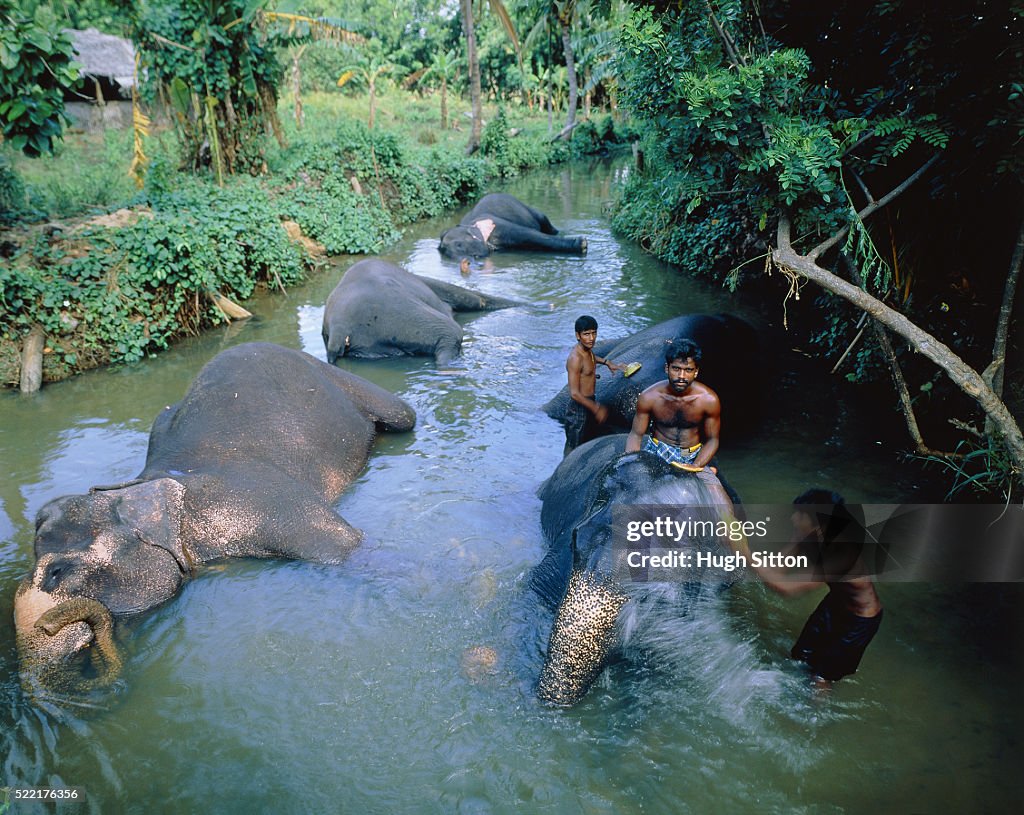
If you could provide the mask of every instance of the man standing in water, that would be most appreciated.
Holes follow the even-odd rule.
[[[575,331],[577,342],[566,361],[569,394],[571,398],[564,422],[566,440],[563,456],[575,449],[590,435],[586,431],[604,423],[608,415],[608,408],[595,400],[597,374],[596,365],[603,364],[613,373],[624,370],[624,366],[594,355],[593,350],[597,336],[597,320],[589,315],[582,315],[575,321]]]
[[[640,394],[631,431],[624,446],[627,453],[643,450],[658,456],[677,468],[698,473],[707,465],[718,450],[721,419],[720,401],[714,391],[697,381],[702,350],[690,339],[676,339],[667,348],[665,354],[665,368],[668,378],[652,385]]]
[[[794,531],[794,551],[803,554],[816,552],[814,580],[792,576],[766,566],[751,566],[762,581],[773,590],[785,596],[796,596],[827,586],[828,592],[808,619],[791,651],[792,658],[808,663],[819,679],[819,687],[826,688],[833,682],[856,671],[867,647],[879,628],[883,611],[879,597],[863,560],[863,541],[856,536],[856,522],[846,508],[844,498],[835,492],[822,489],[811,489],[794,498],[794,511],[791,517]],[[751,563],[748,545],[729,543]]]

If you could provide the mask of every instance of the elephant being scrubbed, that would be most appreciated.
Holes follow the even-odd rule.
[[[328,362],[332,364],[341,356],[373,358],[407,355],[433,355],[438,364],[444,365],[459,353],[463,337],[462,327],[452,318],[453,311],[497,310],[518,305],[515,301],[483,295],[468,289],[412,274],[393,264],[379,259],[365,259],[350,267],[326,300],[322,331]]]
[[[587,250],[586,238],[561,237],[546,215],[525,204],[509,194],[493,193],[484,196],[458,225],[442,233],[438,249],[443,255],[455,259],[485,257],[496,250],[535,250],[574,254],[585,254]]]
[[[701,598],[723,586],[722,579],[673,584],[618,581],[614,558],[625,554],[622,540],[616,552],[613,513],[624,505],[660,506],[698,508],[702,520],[719,520],[729,515],[727,501],[719,483],[710,473],[680,473],[656,456],[642,453],[623,455],[626,435],[600,437],[577,448],[566,457],[538,491],[542,502],[541,523],[549,548],[544,560],[532,571],[531,588],[555,615],[537,691],[542,700],[566,706],[580,701],[600,673],[623,644],[621,618],[629,607],[657,608],[656,613],[693,614]],[[682,549],[725,552],[714,537],[689,537],[674,544]]]
[[[250,343],[223,351],[201,370],[181,402],[164,410],[153,424],[145,466],[137,478],[125,484],[92,488],[89,493],[52,499],[38,512],[34,547],[37,564],[15,594],[15,624],[22,676],[26,688],[72,682],[84,666],[76,658],[92,650],[99,658],[92,664],[103,682],[114,677],[119,665],[111,634],[113,618],[149,610],[171,598],[200,565],[223,557],[283,557],[326,563],[340,563],[362,537],[331,506],[363,468],[377,431],[410,431],[416,415],[406,403],[378,386],[298,351],[263,343]]]

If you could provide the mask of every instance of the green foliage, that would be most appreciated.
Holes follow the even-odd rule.
[[[169,100],[186,166],[195,169],[204,164],[203,147],[208,144],[211,163],[217,173],[261,172],[265,156],[265,132],[268,126],[277,126],[276,101],[282,69],[277,59],[275,29],[265,25],[261,12],[269,0],[226,0],[213,4],[197,0],[172,0],[168,2],[144,4],[139,14],[137,38],[143,57],[146,96],[151,100],[161,97]]]
[[[98,357],[128,363],[167,346],[173,339],[225,320],[210,298],[213,292],[240,299],[251,296],[257,284],[284,285],[298,281],[303,273],[300,251],[289,241],[266,194],[252,181],[220,188],[188,178],[173,189],[163,189],[151,198],[152,214],[120,228],[85,228],[68,240],[52,245],[41,243],[0,268],[0,324],[7,339],[13,339],[38,322],[57,343],[72,358]]]
[[[616,122],[611,115],[584,120],[573,130],[570,144],[573,156],[578,157],[605,153],[633,142],[638,136],[630,122]]]
[[[305,233],[322,243],[333,253],[377,252],[397,237],[396,225],[438,214],[478,193],[483,188],[483,169],[480,161],[438,151],[415,150],[392,133],[369,129],[360,122],[345,122],[327,139],[313,139],[294,144],[278,167],[281,178],[275,197],[282,212],[298,222]],[[360,192],[356,192],[352,179],[356,179]]]
[[[0,224],[9,224],[24,216],[26,211],[25,188],[21,179],[4,156],[0,154]]]
[[[128,171],[132,153],[132,132],[128,130],[109,129],[98,133],[76,135],[74,149],[69,149],[69,142],[61,142],[53,156],[41,161],[15,157],[12,163],[24,186],[22,218],[29,220],[72,217],[80,214],[106,211],[123,206],[133,199],[137,191]]]
[[[74,86],[78,78],[78,64],[74,62],[71,42],[60,30],[59,22],[49,8],[40,5],[30,19],[16,10],[7,11],[0,6],[0,133],[12,148],[34,157],[53,152],[55,142],[61,138],[63,127],[67,120],[64,114],[63,93]]]

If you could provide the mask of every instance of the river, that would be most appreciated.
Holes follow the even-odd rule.
[[[828,378],[827,367],[798,354],[780,327],[780,301],[758,303],[672,270],[612,235],[605,214],[629,165],[602,161],[549,169],[505,185],[570,234],[585,234],[590,248],[586,258],[499,254],[465,278],[436,252],[436,237],[457,215],[414,225],[385,256],[412,271],[533,304],[466,318],[463,357],[447,372],[425,359],[338,363],[402,395],[418,412],[415,432],[379,438],[366,470],[339,502],[339,512],[369,538],[341,568],[282,561],[231,561],[207,568],[169,603],[121,628],[125,673],[103,707],[54,713],[29,706],[18,687],[11,615],[16,584],[32,565],[33,516],[49,498],[131,478],[144,463],[149,425],[163,407],[178,400],[199,368],[225,346],[247,341],[271,341],[325,358],[319,329],[323,303],[350,259],[343,259],[286,294],[264,295],[246,304],[258,318],[209,333],[135,365],[88,373],[31,395],[0,393],[0,615],[1,786],[78,787],[83,796],[57,810],[112,813],[285,812],[421,813],[1004,812],[1024,796],[1017,749],[1024,722],[1019,694],[1023,595],[1016,586],[889,584],[880,587],[887,616],[858,673],[821,698],[786,654],[818,597],[782,600],[751,581],[736,586],[697,618],[669,622],[664,660],[613,665],[579,706],[569,710],[546,708],[531,693],[539,663],[536,624],[523,600],[527,575],[544,553],[536,488],[561,460],[563,430],[538,408],[562,386],[575,316],[588,312],[599,319],[601,339],[626,334],[684,312],[730,312],[750,319],[766,339],[763,355],[764,417],[756,433],[731,438],[725,405],[721,462],[746,502],[786,502],[810,485],[836,488],[851,501],[893,503],[919,499],[919,469],[899,462],[888,406],[857,398]],[[497,672],[472,679],[462,670],[463,653],[480,644],[498,653]],[[18,802],[13,812],[54,811]]]

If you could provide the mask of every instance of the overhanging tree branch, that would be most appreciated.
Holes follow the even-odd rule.
[[[877,201],[873,201],[856,213],[857,219],[863,221],[874,212],[882,208],[904,192],[924,174],[937,160],[940,154],[936,153],[923,165],[915,172],[887,194]],[[804,256],[813,262],[824,253],[844,239],[850,228],[845,227],[823,242],[816,246]]]
[[[959,388],[978,403],[1002,437],[1018,474],[1024,473],[1024,437],[1016,421],[1003,402],[993,391],[978,372],[968,365],[946,345],[904,316],[865,291],[818,265],[813,256],[800,254],[793,248],[791,240],[791,224],[788,214],[780,216],[777,233],[777,248],[772,251],[772,261],[781,268],[811,280],[827,290],[842,297],[906,340],[918,352],[926,356],[942,369]],[[834,236],[824,244],[833,245],[841,238]],[[894,199],[895,194],[891,193],[881,201]],[[902,190],[910,184],[903,182]]]

